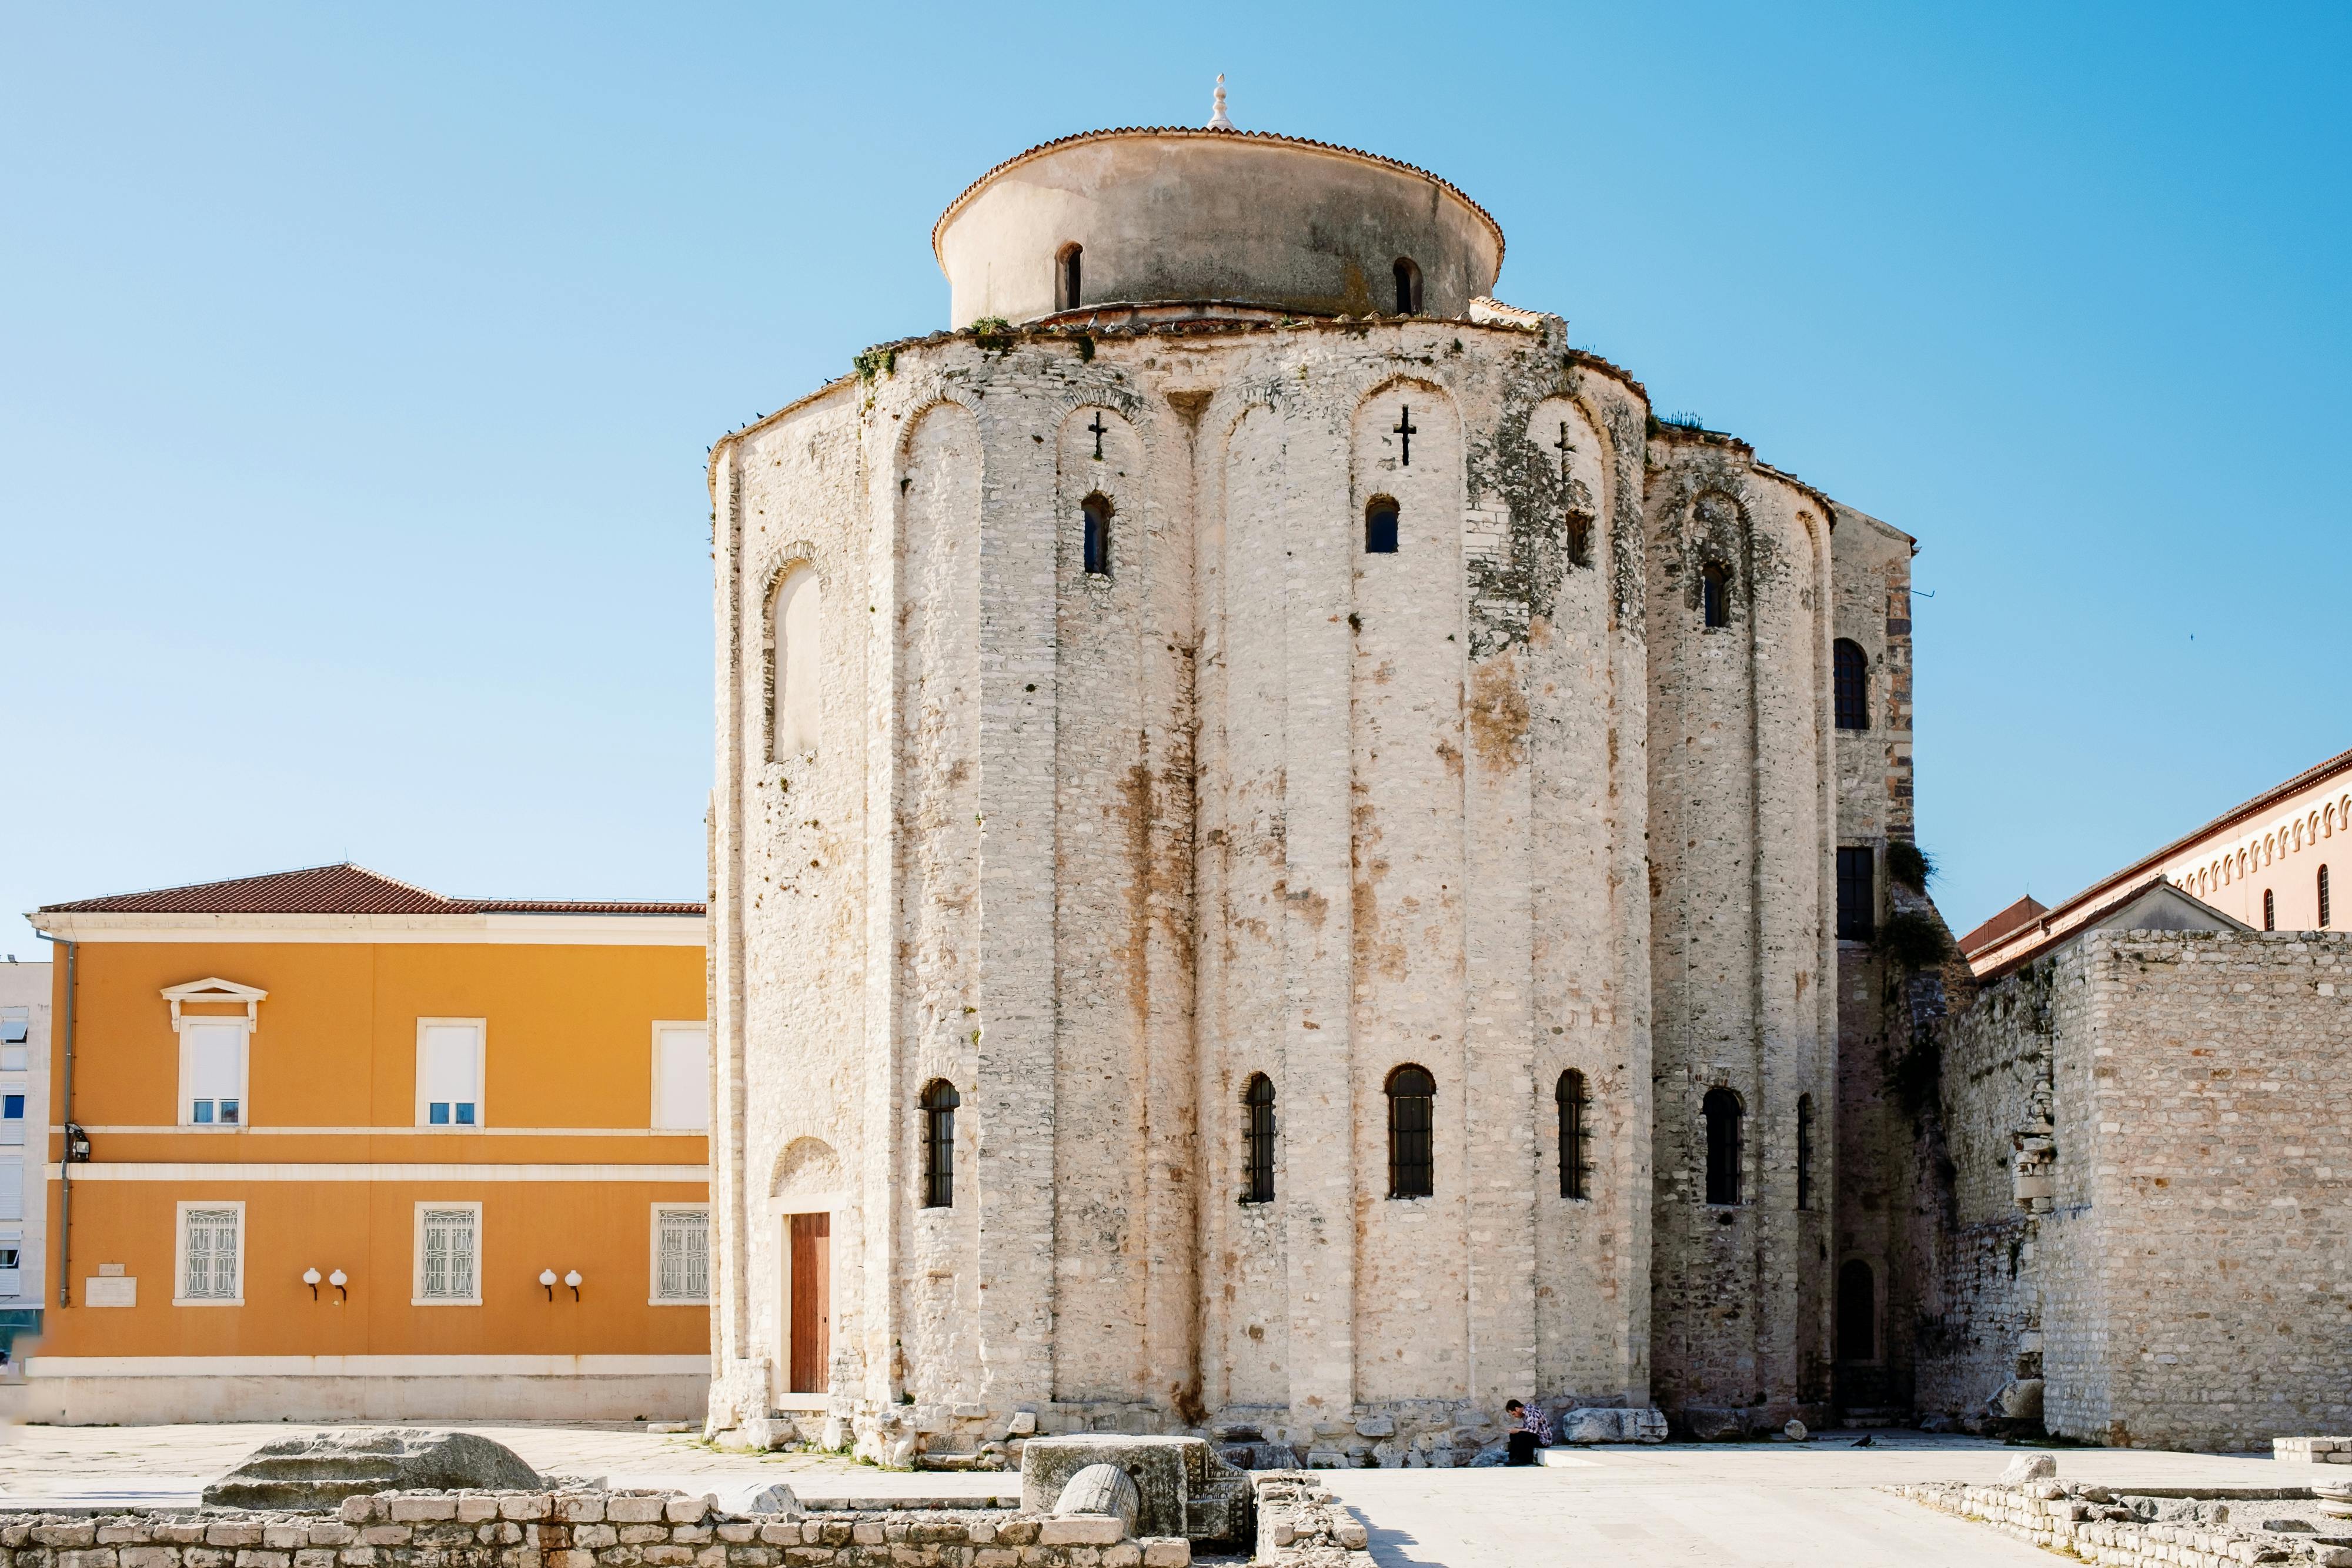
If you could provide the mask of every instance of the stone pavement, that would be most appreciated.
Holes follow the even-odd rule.
[[[1333,1493],[1365,1521],[1379,1568],[1498,1568],[1598,1561],[1703,1564],[1715,1568],[2048,1568],[2050,1554],[1874,1489],[1882,1484],[1930,1478],[1990,1481],[2021,1450],[1981,1440],[1879,1431],[1868,1449],[1851,1448],[1857,1434],[1833,1432],[1805,1445],[1745,1444],[1552,1451],[1538,1469],[1334,1471],[1325,1477]],[[2305,1484],[2264,1457],[2220,1457],[2131,1450],[2055,1450],[2063,1477],[2151,1486]]]
[[[1832,1433],[1808,1445],[1749,1444],[1553,1450],[1540,1469],[1327,1471],[1330,1490],[1367,1523],[1379,1568],[1500,1568],[1597,1560],[1704,1563],[1709,1568],[2011,1568],[2047,1565],[2049,1555],[1973,1524],[1873,1490],[1889,1482],[1938,1479],[1991,1481],[2020,1450],[1980,1440],[1878,1431],[1870,1448],[1853,1448],[1853,1434]],[[629,1425],[467,1423],[462,1427],[508,1444],[542,1472],[607,1478],[614,1485],[667,1485],[728,1496],[782,1478],[807,1498],[987,1496],[1017,1492],[1017,1479],[1003,1475],[887,1472],[833,1458],[714,1452],[689,1436],[660,1436]],[[288,1423],[138,1427],[16,1427],[0,1433],[0,1509],[43,1502],[192,1504],[198,1489],[264,1442],[318,1429]],[[2307,1467],[2287,1476],[2268,1458],[2195,1455],[2141,1450],[2056,1449],[2063,1478],[2145,1487],[2307,1485]]]

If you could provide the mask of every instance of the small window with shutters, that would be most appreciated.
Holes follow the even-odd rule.
[[[710,1295],[709,1219],[708,1205],[656,1205],[653,1210],[654,1252],[651,1305],[707,1304]]]
[[[653,1095],[651,1126],[657,1131],[707,1132],[710,1124],[709,1053],[708,1026],[699,1022],[656,1022],[654,1026]]]
[[[189,1019],[181,1026],[182,1083],[179,1124],[201,1126],[241,1126],[246,1124],[246,1082],[247,1073],[249,1025],[243,1019]]]
[[[416,1205],[415,1290],[411,1305],[480,1305],[479,1275],[480,1203],[421,1202]]]
[[[455,1131],[484,1125],[483,1082],[486,1020],[476,1019],[419,1019],[416,1062],[416,1125]]]
[[[178,1203],[174,1305],[193,1306],[242,1305],[243,1202],[214,1202]]]

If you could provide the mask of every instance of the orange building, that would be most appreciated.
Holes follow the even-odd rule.
[[[43,907],[30,918],[57,946],[47,1171],[48,1312],[25,1367],[28,1416],[67,1422],[511,1416],[587,1418],[690,1417],[702,1408],[709,1370],[709,1078],[701,904],[454,900],[346,864]]]

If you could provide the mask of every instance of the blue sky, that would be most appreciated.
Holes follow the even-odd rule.
[[[1560,6],[1134,7],[64,6],[9,0],[0,27],[0,561],[4,561],[0,898],[6,907],[349,857],[456,894],[698,896],[711,710],[706,448],[714,436],[842,371],[863,345],[943,325],[947,300],[926,236],[941,206],[987,164],[1043,139],[1106,125],[1201,121],[1222,69],[1237,124],[1362,146],[1441,171],[1491,208],[1510,237],[1500,295],[1569,317],[1572,340],[1628,366],[1659,403],[1751,439],[1763,457],[1916,535],[1919,828],[1956,928],[2028,890],[2052,900],[2352,740],[2345,433],[2352,417],[2345,8]]]

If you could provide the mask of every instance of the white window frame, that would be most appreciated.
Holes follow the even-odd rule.
[[[415,1125],[420,1130],[446,1133],[477,1131],[488,1124],[487,1099],[487,1021],[485,1018],[421,1017],[417,1019],[413,1070],[415,1099]],[[429,1123],[427,1092],[424,1072],[426,1030],[437,1027],[465,1027],[473,1029],[476,1045],[475,1057],[476,1121],[469,1124],[436,1124]]]
[[[247,1282],[247,1206],[244,1200],[181,1200],[174,1204],[173,1219],[173,1304],[176,1307],[242,1307],[245,1303],[245,1286]],[[187,1212],[192,1209],[223,1209],[234,1211],[236,1217],[235,1261],[236,1294],[232,1297],[187,1297],[182,1294],[186,1285],[187,1250]]]
[[[702,1036],[707,1070],[710,1061],[710,1033],[707,1020],[656,1020],[651,1024],[649,1037],[650,1114],[649,1124],[653,1130],[688,1135],[708,1136],[709,1133],[709,1115],[716,1107],[707,1107],[705,1125],[698,1127],[679,1127],[669,1120],[662,1091],[662,1037],[667,1030],[695,1030]]]
[[[483,1303],[481,1292],[485,1270],[482,1204],[479,1200],[417,1200],[414,1206],[412,1251],[412,1307],[480,1307]],[[474,1293],[468,1298],[445,1296],[426,1297],[424,1292],[425,1217],[426,1210],[470,1210],[473,1216],[474,1254]]]
[[[715,1286],[716,1273],[715,1233],[710,1226],[710,1205],[707,1202],[656,1201],[650,1205],[648,1301],[652,1307],[709,1307],[711,1296],[693,1297],[664,1296],[661,1292],[661,1241],[664,1218],[667,1213],[699,1212],[704,1218],[707,1252],[707,1284]]]
[[[228,1017],[193,1017],[174,1020],[174,1027],[179,1035],[179,1062],[176,1122],[180,1127],[242,1131],[251,1125],[249,1084],[252,1041],[256,1030],[253,1021]],[[190,1025],[239,1030],[237,1080],[238,1121],[234,1124],[195,1122],[193,1117],[192,1094],[191,1048],[188,1029]]]

